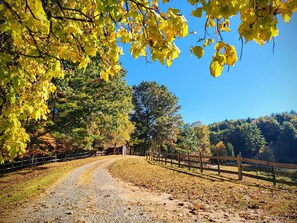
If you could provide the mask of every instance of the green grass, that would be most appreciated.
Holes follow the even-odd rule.
[[[4,189],[1,193],[0,196],[1,204],[0,208],[3,205],[11,204],[22,201],[37,194],[38,194],[43,191],[50,185],[65,174],[67,174],[72,168],[68,166],[64,167],[59,167],[46,171],[47,174],[44,176],[39,176],[35,177],[32,179],[13,186],[9,188]]]

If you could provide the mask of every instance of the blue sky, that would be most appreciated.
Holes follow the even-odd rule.
[[[173,2],[166,6],[181,8],[189,23],[189,31],[196,30],[197,36],[191,35],[186,38],[176,41],[176,45],[180,48],[182,52],[177,60],[174,61],[171,67],[162,66],[159,62],[147,63],[145,58],[134,59],[130,55],[127,47],[124,48],[125,55],[121,58],[122,65],[128,71],[126,79],[129,85],[133,85],[138,84],[142,81],[155,81],[168,87],[170,91],[176,95],[179,99],[179,103],[182,107],[180,112],[186,122],[191,123],[195,121],[201,121],[206,124],[229,119],[246,118],[250,117],[254,118],[273,113],[293,110],[297,110],[297,17],[296,12],[290,23],[284,23],[280,17],[279,22],[279,35],[275,40],[274,55],[272,41],[264,46],[260,46],[256,43],[252,42],[244,45],[243,55],[242,60],[237,62],[229,71],[225,68],[221,76],[217,78],[213,78],[209,72],[209,66],[213,51],[213,45],[206,50],[202,59],[198,60],[195,56],[191,56],[189,49],[191,45],[195,45],[199,37],[203,36],[204,18],[197,19],[189,16],[191,8],[189,4],[178,4]],[[239,23],[239,19],[235,17],[231,22],[231,33],[224,34],[224,40],[236,47],[239,55],[241,45],[236,27]]]

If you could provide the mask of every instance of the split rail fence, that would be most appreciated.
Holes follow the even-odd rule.
[[[78,159],[101,155],[104,155],[104,152],[97,151],[85,151],[87,152],[73,153],[65,153],[57,155],[51,156],[44,156],[40,157],[34,156],[9,163],[5,163],[1,165],[0,166],[0,173],[9,172],[19,169],[40,165],[48,163],[59,162],[68,161]]]
[[[149,160],[167,164],[176,165],[180,168],[181,167],[186,167],[190,170],[191,168],[195,169],[199,169],[202,174],[204,170],[217,171],[219,175],[221,172],[233,174],[237,174],[239,180],[242,180],[244,176],[255,178],[268,181],[272,181],[275,186],[277,182],[284,183],[297,184],[297,177],[294,182],[286,182],[282,180],[277,180],[276,173],[277,168],[280,172],[284,171],[285,172],[289,169],[296,170],[295,175],[297,174],[297,164],[282,163],[274,162],[274,158],[272,158],[272,161],[267,161],[251,159],[242,157],[240,153],[237,157],[217,156],[204,156],[200,153],[199,155],[195,155],[176,153],[159,153],[149,154],[146,155],[146,159]],[[247,172],[242,170],[245,168],[247,169],[251,167],[254,170],[258,168],[264,170],[272,175],[270,179],[259,175],[257,170],[257,175],[247,173]],[[236,166],[235,170],[230,170],[222,169],[223,166]],[[208,165],[211,163],[213,165]]]

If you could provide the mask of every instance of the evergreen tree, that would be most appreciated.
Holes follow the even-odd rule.
[[[178,149],[184,152],[197,152],[198,145],[199,141],[194,128],[189,124],[184,124],[184,123],[179,126],[179,131],[177,143]]]
[[[100,72],[101,62],[99,58],[95,58],[89,65],[84,72],[82,70],[78,70],[76,64],[65,63],[65,79],[56,81],[57,90],[50,100],[50,107],[52,111],[52,125],[49,127],[53,134],[63,143],[69,140],[71,145],[67,149],[71,148],[75,149],[80,148],[89,149],[93,148],[94,142],[101,147],[105,147],[109,143],[115,144],[122,143],[126,140],[129,140],[133,127],[132,123],[129,120],[129,114],[132,109],[132,89],[127,86],[124,79],[125,75],[123,71],[116,74],[107,82],[100,78]]]

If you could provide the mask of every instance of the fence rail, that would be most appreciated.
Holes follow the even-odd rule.
[[[281,163],[274,162],[274,158],[270,161],[256,160],[242,157],[240,153],[237,157],[215,156],[204,156],[200,153],[199,155],[195,155],[176,153],[152,153],[154,154],[147,153],[146,159],[159,162],[167,164],[176,165],[180,168],[181,167],[185,167],[199,169],[202,174],[204,170],[217,171],[219,175],[221,172],[233,174],[237,174],[240,181],[245,176],[255,178],[263,180],[272,181],[275,186],[278,181],[283,183],[285,181],[277,180],[276,175],[276,168],[289,169],[293,169],[297,170],[297,164]],[[259,167],[265,168],[271,176],[271,178],[267,178],[259,175],[257,170],[257,175],[253,175],[245,172],[242,170],[248,166],[254,166]],[[236,167],[236,171],[230,170],[226,170],[222,169],[222,162],[225,162],[224,166],[231,166],[232,163]],[[216,167],[215,169],[210,167],[206,165],[210,160],[214,163]],[[226,161],[232,161],[230,162]]]
[[[24,159],[10,163],[7,163],[0,165],[0,173],[9,172],[19,169],[35,166],[44,164],[48,163],[59,162],[68,161],[78,159],[101,155],[104,155],[104,152],[100,151],[85,151],[87,152],[73,153],[65,153],[52,156],[38,157],[34,157],[34,156],[28,159]]]

